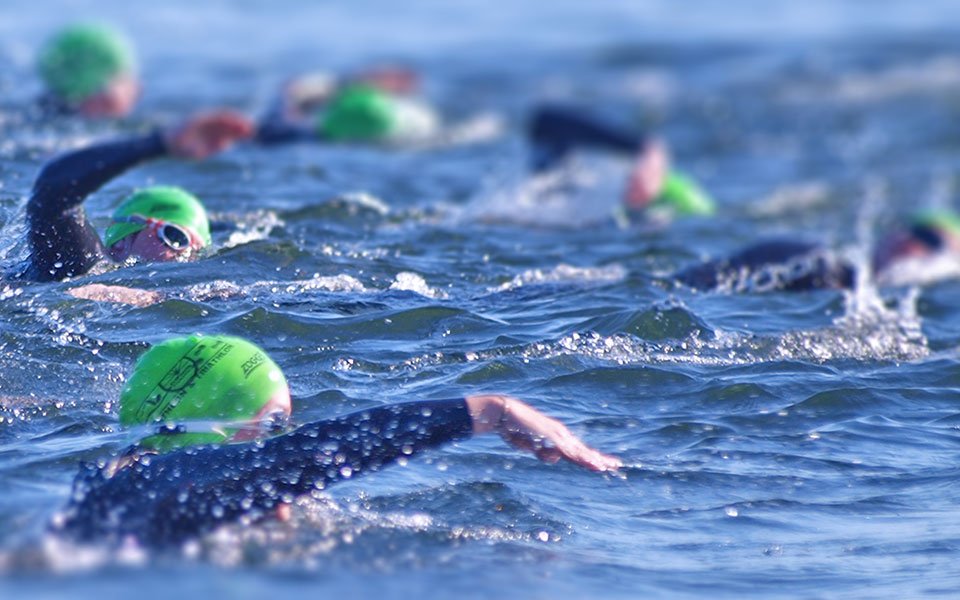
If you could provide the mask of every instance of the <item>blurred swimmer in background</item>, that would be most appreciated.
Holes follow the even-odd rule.
[[[92,118],[114,118],[126,116],[133,110],[140,95],[141,86],[137,73],[136,59],[131,46],[121,33],[106,25],[86,23],[79,23],[65,27],[50,38],[40,50],[37,61],[37,70],[45,86],[45,91],[40,103],[45,112],[74,114]]]
[[[677,218],[711,216],[716,211],[715,202],[698,184],[671,164],[669,153],[663,141],[632,128],[609,120],[587,109],[571,105],[545,104],[532,110],[524,132],[528,148],[528,166],[519,173],[519,182],[484,191],[467,210],[467,216],[473,220],[522,224],[537,227],[573,228],[614,224],[624,228],[639,224],[662,224]],[[610,161],[611,155],[615,158],[627,158],[630,162],[626,168],[618,161]]]
[[[855,287],[859,267],[851,260],[821,244],[799,240],[775,239],[756,243],[726,258],[711,260],[684,270],[675,276],[680,283],[699,290],[728,289],[735,291],[799,291],[819,289],[842,289]],[[874,282],[881,286],[891,286],[921,284],[960,275],[960,216],[949,210],[929,210],[915,213],[908,222],[881,238],[874,249],[869,264],[865,266],[871,270]]]

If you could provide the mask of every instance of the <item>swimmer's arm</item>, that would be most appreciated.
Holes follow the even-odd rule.
[[[40,172],[27,206],[27,213],[31,251],[30,276],[42,280],[57,280],[85,273],[107,254],[99,237],[85,217],[82,204],[87,197],[106,183],[134,166],[148,160],[167,155],[201,159],[223,150],[234,141],[252,135],[253,126],[244,116],[228,111],[218,111],[193,117],[177,127],[144,136],[97,144],[62,155],[48,163]]]
[[[52,160],[43,167],[35,183],[27,208],[28,217],[32,220],[39,220],[62,217],[71,213],[92,193],[108,182],[131,168],[148,160],[168,155],[202,159],[224,149],[234,141],[252,135],[252,125],[243,116],[227,111],[220,111],[197,116],[176,127],[163,131],[158,130],[147,135],[101,143],[66,153]]]
[[[280,506],[342,480],[362,475],[432,448],[485,433],[497,433],[509,443],[553,464],[562,458],[595,471],[616,470],[621,464],[617,458],[599,453],[583,444],[565,426],[518,400],[500,395],[475,396],[464,399],[416,402],[367,409],[338,418],[307,424],[289,433],[259,442],[211,447],[165,455],[137,468],[143,472],[126,481],[118,481],[109,495],[123,497],[125,487],[140,486],[147,480],[158,489],[153,508],[141,507],[143,514],[149,513],[147,538],[156,543],[178,542],[244,516],[252,518],[273,515]],[[139,488],[134,495],[141,498],[148,488]]]
[[[588,447],[571,433],[564,425],[517,399],[500,395],[475,395],[465,399],[415,402],[365,410],[336,419],[306,425],[286,435],[263,442],[263,454],[253,451],[250,458],[266,464],[280,476],[273,484],[282,492],[290,473],[299,473],[298,482],[284,491],[297,495],[349,478],[379,469],[401,458],[413,456],[425,450],[481,434],[496,433],[513,446],[532,453],[542,460],[553,463],[563,459],[595,471],[613,470],[620,466],[620,461]]]
[[[618,126],[574,107],[558,105],[543,105],[534,111],[528,123],[527,133],[534,150],[534,169],[543,171],[556,167],[572,151],[581,147],[590,147],[630,154],[638,154],[646,145],[648,141],[645,135]]]
[[[167,150],[159,131],[145,136],[98,144],[59,156],[43,167],[36,181],[26,209],[27,213],[31,251],[31,269],[35,279],[54,280],[85,273],[106,254],[97,234],[87,220],[81,205],[88,195],[112,179],[133,166],[151,158],[163,155]]]

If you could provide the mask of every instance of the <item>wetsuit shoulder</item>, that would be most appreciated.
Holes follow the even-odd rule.
[[[132,167],[146,160],[164,155],[167,149],[159,131],[148,135],[101,143],[60,155],[49,162],[40,170],[27,206],[28,236],[31,252],[26,277],[36,280],[59,280],[85,273],[107,255],[101,240],[87,219],[81,204],[87,197],[107,182]]]
[[[258,518],[269,514],[276,506],[344,479],[375,471],[401,457],[410,457],[424,450],[469,437],[473,426],[464,399],[407,403],[364,410],[335,419],[313,422],[283,435],[257,443],[205,447],[142,458],[109,478],[92,476],[74,497],[64,529],[76,537],[86,538],[134,534],[147,543],[159,545],[178,543],[243,516]],[[110,520],[97,522],[105,514],[114,515]]]

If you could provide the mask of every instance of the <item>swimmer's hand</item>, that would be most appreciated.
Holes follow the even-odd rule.
[[[502,395],[476,395],[465,398],[473,423],[474,435],[495,431],[508,443],[520,449],[531,452],[544,462],[555,463],[563,459],[594,471],[613,471],[623,465],[617,457],[603,454],[589,447],[574,435],[560,422],[543,414],[518,399]]]
[[[67,293],[77,298],[96,301],[120,303],[140,307],[146,307],[160,302],[165,298],[159,292],[113,285],[95,284],[89,284],[84,286],[68,289]]]
[[[628,178],[627,187],[624,195],[623,202],[629,209],[638,210],[646,207],[655,200],[662,190],[668,173],[670,169],[670,157],[663,143],[659,140],[654,140],[645,145],[635,160]]]
[[[194,116],[183,123],[168,130],[164,134],[165,143],[170,153],[177,156],[195,159],[203,159],[224,150],[237,141],[251,137],[254,132],[254,125],[250,119],[239,113],[226,109]]]

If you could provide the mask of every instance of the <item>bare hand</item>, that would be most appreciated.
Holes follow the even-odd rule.
[[[146,307],[162,301],[164,296],[159,292],[113,285],[95,284],[90,284],[83,286],[69,289],[67,293],[77,298],[95,301],[102,301],[126,304],[139,307]]]
[[[202,159],[224,150],[238,140],[249,138],[253,135],[254,126],[251,120],[242,114],[227,110],[221,110],[194,116],[182,124],[167,131],[165,135],[166,144],[172,154],[187,158]]]
[[[518,448],[535,454],[540,460],[550,463],[555,463],[563,459],[594,471],[609,471],[618,469],[622,464],[618,458],[603,454],[589,447],[574,435],[560,422],[545,415],[518,399],[500,395],[467,396],[466,400],[476,434],[497,431],[505,441]]]

